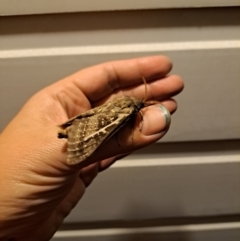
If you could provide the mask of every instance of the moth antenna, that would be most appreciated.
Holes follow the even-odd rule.
[[[144,76],[142,76],[142,80],[143,80],[145,87],[145,89],[144,100],[142,101],[146,102],[147,98],[147,84],[146,80]]]

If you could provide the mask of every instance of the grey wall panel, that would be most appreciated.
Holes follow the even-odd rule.
[[[51,240],[58,241],[63,241],[67,240],[72,241],[113,241],[157,241],[161,240],[168,241],[209,241],[238,241],[240,237],[240,223],[226,223],[222,224],[210,224],[194,225],[174,226],[147,228],[142,227],[140,228],[118,229],[86,230],[82,230],[62,231],[56,234],[56,236]]]
[[[170,8],[176,8],[215,7],[234,6],[238,6],[240,5],[238,0],[213,0],[209,1],[205,0],[180,0],[176,1],[172,0],[160,0],[162,1],[155,0],[151,0],[147,1],[141,0],[135,1],[137,0],[123,0],[120,2],[117,0],[107,1],[109,0],[101,0],[96,2],[92,0],[88,1],[67,0],[58,0],[58,3],[45,0],[35,0],[34,2],[27,0],[22,0],[20,6],[19,4],[17,9],[15,6],[19,3],[15,0],[13,0],[10,2],[6,0],[0,0],[0,15],[10,15],[33,14],[58,13],[74,12],[91,11],[102,11],[125,10],[147,9]]]
[[[1,60],[0,65],[1,88],[0,89],[0,109],[2,114],[0,126],[1,130],[17,112],[29,97],[41,88],[82,68],[95,64],[110,60],[119,59],[155,54],[164,54],[170,57],[174,63],[174,68],[172,72],[181,75],[185,82],[185,89],[177,98],[179,105],[179,109],[173,118],[171,130],[163,140],[168,141],[210,140],[219,139],[234,139],[240,137],[240,86],[239,58],[238,49],[225,49],[220,50],[209,50],[157,52],[150,52],[118,54],[105,54],[82,56],[69,56],[30,58],[7,59]]]
[[[240,96],[240,73],[239,69],[240,37],[240,28],[239,8],[227,8],[223,9],[199,9],[142,11],[110,13],[92,13],[34,16],[16,17],[4,17],[0,22],[0,110],[2,114],[0,122],[0,130],[2,130],[30,96],[40,89],[82,68],[105,61],[157,54],[166,54],[173,60],[174,66],[172,73],[180,74],[184,78],[185,86],[183,93],[176,98],[179,103],[179,109],[173,118],[172,127],[168,135],[162,141],[216,140],[221,139],[235,139],[240,137],[240,114],[239,110]]]
[[[236,8],[227,8],[181,9],[159,10],[103,12],[63,14],[49,15],[37,15],[1,18],[0,25],[0,50],[12,50],[44,48],[48,50],[52,47],[103,46],[111,46],[115,44],[123,45],[132,44],[175,43],[173,42],[187,43],[191,41],[205,41],[236,40],[240,40],[240,19],[239,17],[240,7]],[[191,49],[191,45],[187,48]]]
[[[66,222],[82,222],[114,220],[135,220],[171,217],[205,216],[212,215],[220,215],[240,213],[240,161],[239,142],[233,142],[229,145],[224,142],[219,142],[214,144],[208,143],[183,144],[179,145],[169,144],[157,144],[130,156],[126,159],[117,163],[111,168],[105,172],[100,174],[88,189],[85,195],[66,220]],[[206,150],[212,145],[213,149]],[[139,165],[144,161],[146,165]],[[231,150],[231,145],[236,147]],[[197,146],[203,146],[199,150]],[[180,149],[185,150],[181,153]]]

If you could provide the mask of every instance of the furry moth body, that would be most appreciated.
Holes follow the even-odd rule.
[[[148,105],[146,102],[133,97],[125,96],[118,98],[113,101],[92,109],[88,111],[70,119],[66,122],[60,125],[61,130],[58,134],[58,138],[67,138],[68,140],[67,154],[68,154],[67,160],[67,164],[72,165],[76,164],[85,160],[90,156],[104,143],[117,132],[132,118],[144,107]]]

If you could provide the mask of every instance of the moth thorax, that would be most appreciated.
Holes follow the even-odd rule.
[[[144,101],[136,98],[134,97],[130,97],[134,105],[138,111],[142,108],[144,107]]]

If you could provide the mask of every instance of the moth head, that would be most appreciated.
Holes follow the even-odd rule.
[[[130,99],[132,103],[132,105],[134,105],[138,111],[139,110],[142,108],[143,108],[144,104],[144,101],[134,97],[130,97]]]

